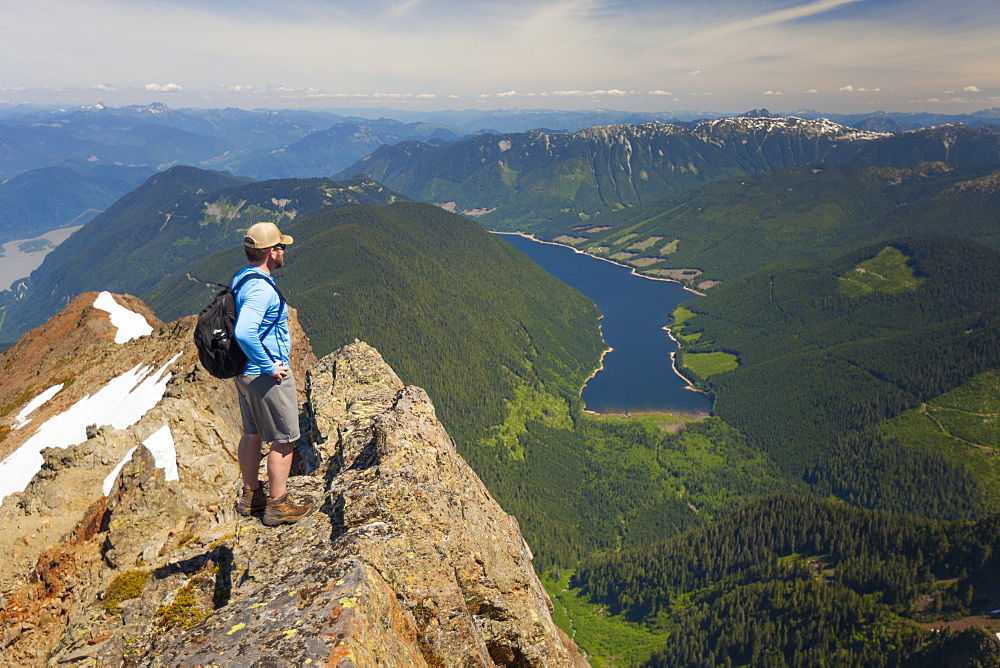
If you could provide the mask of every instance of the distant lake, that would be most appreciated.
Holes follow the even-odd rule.
[[[82,226],[75,226],[50,231],[41,236],[28,239],[15,240],[4,243],[0,248],[0,291],[7,289],[15,282],[26,277],[41,264],[45,256]]]
[[[687,382],[674,372],[669,355],[678,348],[663,329],[669,322],[669,314],[675,306],[696,296],[675,282],[655,280],[633,274],[630,269],[575,251],[569,247],[539,242],[519,235],[503,234],[502,237],[548,272],[593,300],[602,313],[601,330],[606,344],[613,349],[604,356],[602,369],[586,384],[582,394],[586,409],[599,413],[650,412],[668,412],[682,414],[703,414],[711,412],[711,400],[703,394],[686,389]]]

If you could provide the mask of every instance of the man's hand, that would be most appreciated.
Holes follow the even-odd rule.
[[[275,364],[275,371],[269,375],[273,377],[280,383],[284,378],[290,374],[290,368],[286,366],[282,366],[281,364]]]

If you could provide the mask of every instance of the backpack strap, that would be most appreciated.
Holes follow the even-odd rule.
[[[239,280],[230,290],[235,295],[237,290],[244,284],[250,280],[255,279],[261,279],[266,281],[275,291],[279,298],[279,309],[277,315],[259,337],[261,341],[261,346],[272,362],[276,364],[279,360],[273,356],[263,343],[263,339],[267,336],[281,318],[286,302],[281,292],[272,279],[262,274],[255,272],[250,272]]]

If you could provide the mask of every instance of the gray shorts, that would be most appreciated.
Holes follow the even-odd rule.
[[[294,378],[289,374],[280,383],[271,375],[262,375],[242,374],[234,378],[239,397],[243,432],[246,434],[259,435],[262,441],[295,442],[300,438],[298,418],[297,391]]]

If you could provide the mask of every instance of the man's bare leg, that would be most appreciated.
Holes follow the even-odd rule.
[[[261,437],[256,434],[243,434],[238,444],[238,458],[244,489],[255,490],[259,488],[259,470],[261,455]]]
[[[293,451],[295,442],[274,442],[268,455],[267,468],[269,483],[269,498],[277,499],[285,495],[287,491],[286,483],[289,476],[293,458]]]

